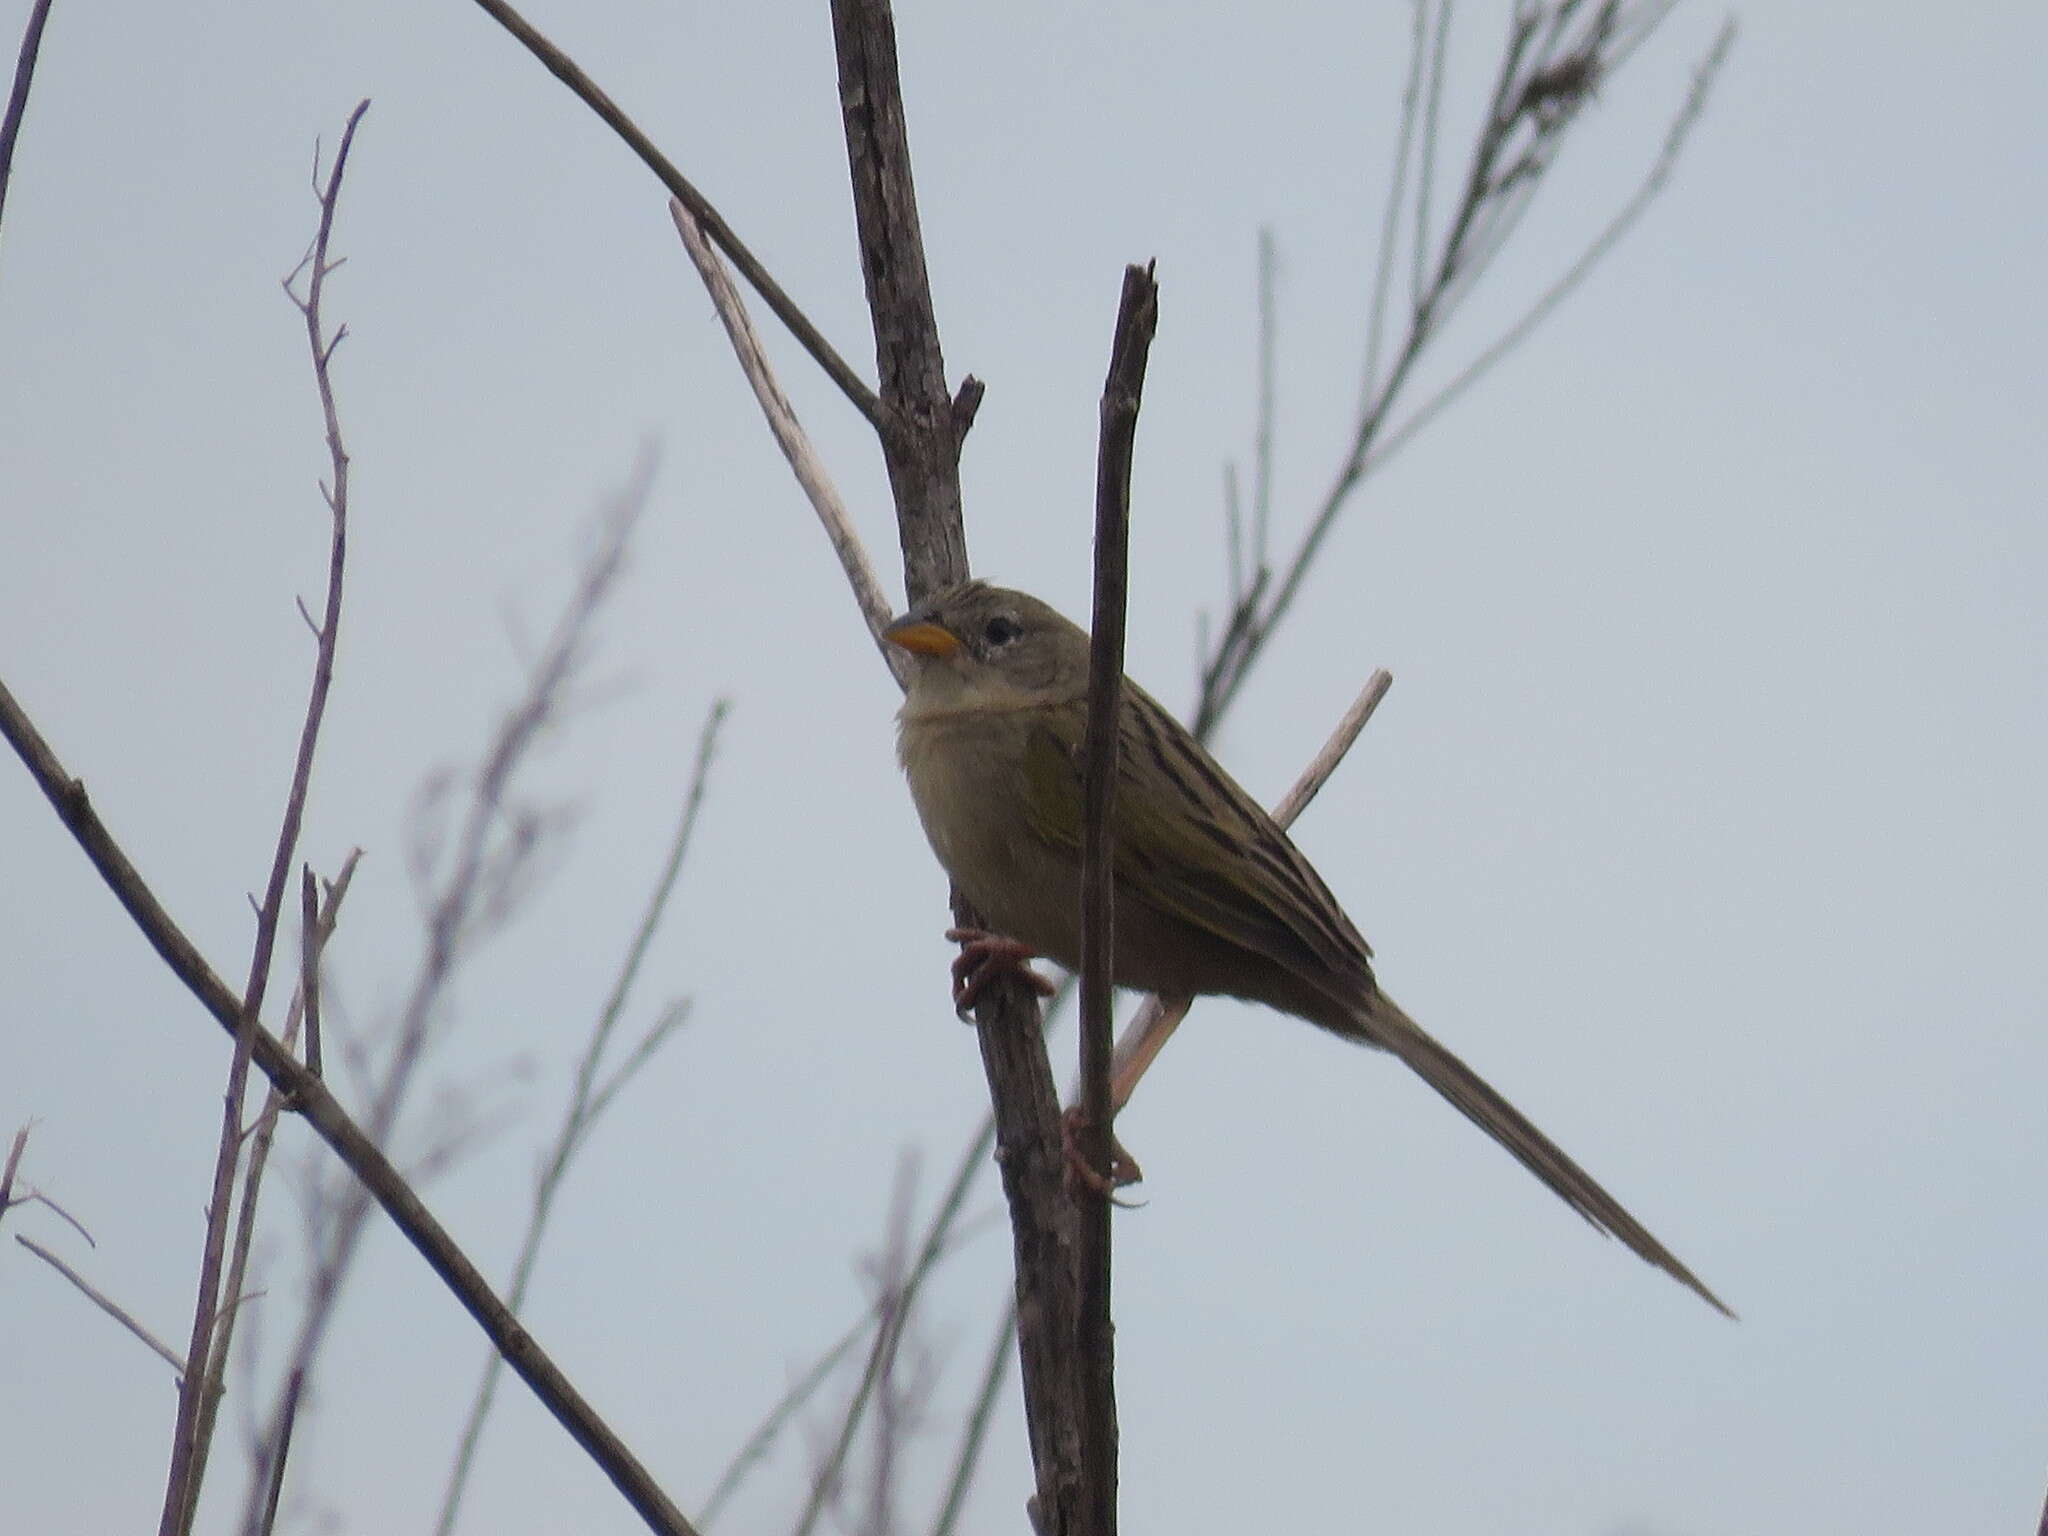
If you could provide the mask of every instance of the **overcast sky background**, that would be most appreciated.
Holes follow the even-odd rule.
[[[1394,1064],[1257,1009],[1203,1004],[1122,1122],[1150,1204],[1116,1223],[1125,1528],[1691,1536],[2027,1531],[2048,1486],[2048,1065],[2044,621],[2041,6],[1841,3],[1747,7],[1733,60],[1668,196],[1554,323],[1365,489],[1216,746],[1255,793],[1277,796],[1375,666],[1397,683],[1356,752],[1296,831],[1378,951],[1388,988],[1599,1176],[1744,1316],[1735,1326],[1585,1226]],[[465,4],[60,5],[51,22],[0,237],[0,671],[215,967],[239,980],[303,704],[311,647],[292,600],[321,590],[326,463],[299,321],[277,289],[314,225],[306,172],[359,97],[373,97],[344,195],[331,314],[351,329],[336,370],[356,486],[340,669],[303,847],[323,871],[367,849],[330,961],[335,1003],[361,1029],[390,1017],[419,950],[406,847],[419,783],[475,758],[577,567],[595,507],[657,445],[652,501],[580,706],[525,783],[525,798],[576,812],[515,924],[465,968],[434,1068],[501,1128],[428,1198],[493,1276],[510,1264],[535,1156],[662,850],[706,705],[736,700],[704,823],[633,1019],[687,993],[694,1018],[584,1154],[529,1308],[535,1332],[689,1511],[784,1385],[856,1315],[903,1149],[921,1151],[923,1209],[986,1102],[972,1036],[947,1011],[944,891],[893,763],[893,687],[739,376],[648,173],[521,49]],[[908,5],[898,15],[921,206],[949,369],[989,383],[963,465],[976,570],[1085,611],[1096,405],[1122,263],[1156,256],[1163,304],[1137,449],[1130,667],[1175,708],[1192,699],[1193,613],[1222,590],[1220,466],[1251,443],[1256,230],[1280,241],[1277,539],[1299,526],[1342,454],[1408,37],[1405,5]],[[36,1120],[26,1173],[93,1228],[93,1251],[39,1210],[9,1213],[172,1340],[186,1335],[227,1044],[135,934],[21,771],[0,766],[0,1130]],[[824,6],[606,3],[531,12],[666,147],[861,370],[871,371]],[[162,1365],[13,1243],[0,1250],[0,1473],[9,1531],[147,1530],[160,1500],[174,1392]],[[427,1529],[483,1343],[409,1249],[377,1227],[292,1463],[299,1529]],[[1642,171],[1721,15],[1690,1],[1593,109],[1516,246],[1437,361],[1466,357],[1568,260]],[[626,1532],[638,1522],[563,1434],[515,1387],[490,1428],[465,1530]],[[943,1272],[924,1337],[939,1375],[910,1487],[928,1499],[1009,1279],[999,1218]],[[868,431],[765,318],[787,384],[893,585],[888,496]],[[1019,1531],[1029,1474],[1014,1387],[1006,1391],[970,1529]],[[1507,7],[1461,16],[1446,141],[1462,157]],[[822,1408],[719,1528],[785,1529]],[[292,1189],[273,1188],[269,1350],[291,1310]],[[225,1530],[243,1475],[228,1443],[204,1524]]]

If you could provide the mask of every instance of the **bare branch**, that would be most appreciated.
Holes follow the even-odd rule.
[[[1525,313],[1398,426],[1387,433],[1365,463],[1367,472],[1381,466],[1461,395],[1518,346],[1561,305],[1630,230],[1665,187],[1689,135],[1704,110],[1710,89],[1732,46],[1736,28],[1731,17],[1695,69],[1693,85],[1668,129],[1658,156],[1630,198],[1586,248]]]
[[[1117,781],[1128,577],[1129,504],[1136,428],[1149,349],[1157,326],[1158,294],[1150,267],[1129,266],[1125,272],[1113,347],[1100,407],[1090,667],[1082,771],[1080,1017],[1082,1093],[1079,1151],[1090,1173],[1094,1199],[1080,1199],[1076,1252],[1075,1413],[1079,1428],[1081,1489],[1073,1529],[1097,1536],[1114,1536],[1117,1524],[1117,1429],[1111,1313],[1111,1200],[1110,1070],[1113,1047],[1114,859],[1113,807]]]
[[[598,1074],[680,874],[699,816],[720,730],[730,710],[729,701],[714,702],[703,725],[681,815],[665,859],[609,993],[586,1042],[554,1143],[537,1177],[526,1228],[505,1300],[515,1312],[523,1310],[556,1200],[577,1150],[620,1087],[640,1068],[680,1022],[684,1010],[671,1008],[603,1088],[598,1086]],[[453,1530],[502,1371],[503,1359],[494,1352],[486,1360],[457,1447],[436,1527],[444,1536]]]
[[[31,1203],[39,1204],[52,1212],[79,1234],[89,1247],[97,1247],[96,1239],[77,1217],[39,1188],[31,1188],[26,1194],[16,1199],[15,1204]]]
[[[160,1340],[123,1308],[94,1287],[74,1269],[48,1249],[22,1234],[15,1234],[16,1241],[59,1272],[92,1302],[153,1350],[182,1378],[185,1373],[185,1362],[167,1345]]]
[[[693,1529],[641,1464],[492,1291],[486,1280],[379,1148],[350,1117],[320,1079],[304,1069],[269,1031],[257,1030],[253,1046],[253,1060],[370,1193],[556,1419],[587,1452],[652,1529],[670,1536],[687,1536]],[[0,730],[117,899],[172,973],[231,1036],[241,1027],[241,1003],[176,925],[92,808],[83,784],[68,773],[4,684],[0,682]]]
[[[1231,628],[1235,642],[1220,642],[1205,662],[1192,729],[1206,740],[1293,603],[1325,540],[1366,474],[1532,331],[1635,221],[1664,183],[1704,101],[1704,84],[1727,51],[1728,30],[1716,41],[1647,181],[1525,318],[1474,360],[1394,434],[1386,431],[1420,360],[1516,228],[1593,89],[1630,55],[1669,12],[1672,0],[1609,0],[1587,9],[1580,0],[1518,5],[1512,13],[1494,84],[1463,177],[1463,190],[1440,237],[1428,236],[1429,165],[1415,178],[1415,270],[1424,276],[1403,338],[1383,374],[1380,368],[1385,300],[1413,139],[1421,137],[1425,160],[1435,135],[1432,106],[1447,33],[1447,7],[1439,7],[1429,60],[1429,94],[1420,97],[1424,49],[1430,46],[1429,0],[1423,0],[1417,31],[1366,342],[1366,390],[1348,452],[1268,594],[1236,605]]]
[[[497,21],[606,123],[658,178],[671,194],[688,208],[774,312],[864,418],[881,430],[880,406],[874,394],[766,270],[706,198],[579,66],[504,0],[476,0],[480,8]]]
[[[678,200],[671,200],[670,212],[678,232],[707,289],[775,440],[825,529],[877,647],[901,687],[905,684],[908,666],[901,652],[879,638],[894,616],[856,529],[826,470],[775,377],[741,299],[695,217]]]
[[[314,904],[315,881],[309,865],[304,870],[300,982],[287,1013],[281,1043],[290,1051],[303,1021],[308,1045],[308,1070],[319,1071],[313,1044],[317,1038],[319,956],[336,927],[340,905],[351,883],[362,850],[351,850],[335,880],[328,885],[324,906]],[[251,1130],[223,1295],[242,1298],[255,1239],[258,1203],[273,1146],[276,1126],[285,1106],[285,1095],[273,1084]],[[239,1300],[218,1319],[196,1439],[201,1448],[210,1444],[240,1310]],[[284,1464],[282,1449],[271,1467],[272,1500],[281,1489]],[[289,1424],[280,1444],[289,1445]],[[295,1413],[298,1387],[291,1391]]]
[[[328,366],[332,351],[323,334],[321,302],[329,266],[327,255],[350,148],[369,103],[366,99],[349,116],[320,204],[318,227],[308,258],[311,274],[305,299],[292,295],[304,317],[334,476],[329,496],[331,535],[327,593],[309,697],[281,826],[259,914],[236,1049],[231,1063],[208,1212],[188,1357],[193,1367],[181,1380],[171,1462],[160,1526],[161,1536],[183,1536],[191,1529],[209,1448],[212,1413],[206,1405],[207,1391],[223,1378],[222,1363],[214,1359],[223,1264],[243,1133],[243,1105],[253,1046],[267,986],[285,888],[303,820],[313,763],[333,674],[345,566],[348,468]]]
[[[1271,809],[1274,820],[1284,829],[1290,827],[1333,775],[1390,689],[1393,679],[1388,671],[1380,669],[1375,671],[1321,748],[1280,801]]]
[[[1004,1310],[962,1433],[952,1472],[933,1529],[933,1536],[952,1536],[981,1461],[995,1402],[1017,1343],[1017,1316],[1013,1306]]]
[[[534,745],[559,716],[582,661],[597,614],[623,569],[627,544],[645,506],[651,469],[644,457],[626,488],[612,499],[598,520],[595,541],[545,645],[531,666],[524,692],[506,713],[468,789],[457,831],[445,850],[445,871],[429,895],[424,950],[399,1015],[387,1060],[365,1116],[368,1135],[378,1146],[389,1143],[431,1040],[446,985],[472,940],[504,917],[523,884],[542,830],[537,816],[508,803],[516,774]],[[367,1223],[372,1192],[353,1182],[334,1195],[286,1367],[310,1379]],[[562,1396],[563,1381],[552,1384],[543,1397],[654,1529],[687,1530],[681,1515],[611,1431],[577,1399]],[[269,1414],[244,1508],[244,1530],[256,1527],[291,1405],[282,1393]],[[491,1304],[525,1349],[531,1346],[512,1309],[491,1296]],[[429,1153],[439,1163],[467,1139],[467,1128]],[[509,1363],[533,1384],[519,1357],[494,1335]]]
[[[254,1536],[272,1536],[281,1499],[285,1469],[302,1397],[305,1375],[303,1369],[293,1369],[286,1386],[286,1409],[275,1455],[270,1458],[269,1476],[260,1522]]]
[[[4,1165],[0,1170],[0,1219],[4,1219],[6,1211],[17,1202],[12,1194],[17,1171],[31,1132],[31,1124],[24,1124],[16,1132]]]
[[[51,0],[34,0],[18,54],[17,63],[4,118],[0,118],[0,214],[4,214],[4,207],[19,130],[25,113]]]
[[[1387,305],[1399,243],[1399,229],[1407,192],[1407,179],[1421,112],[1421,83],[1428,36],[1429,0],[1412,0],[1414,20],[1409,63],[1388,197],[1383,216],[1369,314],[1361,411],[1368,409],[1379,387],[1379,366],[1382,349]]]
[[[948,386],[927,273],[912,175],[893,21],[887,0],[834,0],[831,6],[842,115],[866,290],[876,346],[881,409],[875,420],[897,512],[908,596],[913,603],[968,576],[958,468],[961,432]]]
[[[749,1473],[762,1462],[785,1427],[838,1368],[869,1329],[877,1324],[873,1308],[865,1313],[790,1386],[730,1460],[706,1500],[699,1517],[699,1525],[707,1531]]]
[[[1435,0],[1434,40],[1420,135],[1412,248],[1411,305],[1419,310],[1426,296],[1425,265],[1430,247],[1430,205],[1435,179],[1435,164],[1452,7],[1451,0]]]

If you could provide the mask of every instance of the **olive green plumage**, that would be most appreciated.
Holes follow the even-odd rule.
[[[1281,828],[1156,701],[1127,680],[1120,723],[1119,781],[1114,805],[1115,983],[1176,999],[1220,993],[1262,1002],[1399,1057],[1584,1217],[1726,1313],[1727,1308],[1613,1198],[1501,1096],[1393,1004],[1376,985],[1369,948],[1318,875]],[[899,717],[899,752],[924,829],[942,865],[991,927],[1072,969],[1079,962],[1080,754],[1085,727],[1088,636],[1035,597],[976,581],[942,591],[891,627],[887,636],[914,655],[908,695]]]

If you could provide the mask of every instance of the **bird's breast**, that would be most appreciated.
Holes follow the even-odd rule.
[[[1031,831],[1024,760],[1032,724],[1027,713],[922,711],[906,708],[899,720],[899,754],[923,828],[934,853],[965,896],[996,929],[1067,965],[1078,952],[1078,865],[1071,854],[1041,839]]]

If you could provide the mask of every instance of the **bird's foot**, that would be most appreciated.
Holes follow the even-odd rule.
[[[951,966],[955,1011],[964,1019],[987,986],[1003,973],[1015,975],[1040,997],[1050,997],[1057,988],[1025,963],[1035,957],[1035,951],[1020,942],[985,930],[973,928],[953,928],[946,931],[946,937],[960,944],[962,950]]]
[[[1142,1181],[1142,1169],[1112,1133],[1109,1139],[1109,1173],[1106,1178],[1089,1164],[1080,1146],[1080,1135],[1089,1122],[1081,1108],[1074,1105],[1062,1115],[1062,1146],[1066,1170],[1066,1186],[1069,1194],[1074,1195],[1084,1188],[1122,1208],[1135,1208],[1137,1203],[1117,1198],[1117,1190]]]

